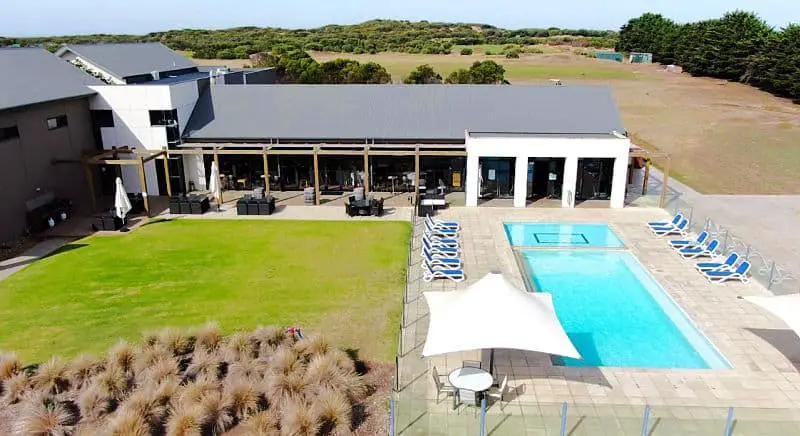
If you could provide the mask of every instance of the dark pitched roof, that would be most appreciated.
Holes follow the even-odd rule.
[[[0,50],[0,70],[2,74],[0,81],[0,110],[65,99],[91,95],[95,93],[85,85],[100,85],[102,82],[58,58],[45,50],[36,48],[5,48]]]
[[[55,54],[59,56],[68,50],[79,57],[83,58],[115,77],[121,80],[127,77],[145,74],[149,74],[154,71],[163,72],[187,68],[196,67],[196,64],[186,57],[177,53],[158,42],[148,43],[96,44],[82,45],[68,45],[59,49]]]
[[[601,86],[452,85],[250,85],[245,87],[225,86],[212,86],[200,98],[184,132],[188,140],[251,140],[271,138],[290,139],[381,139],[386,140],[463,139],[466,131],[540,134],[593,135],[624,131],[610,88]]]

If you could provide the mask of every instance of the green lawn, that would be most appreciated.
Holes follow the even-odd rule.
[[[0,282],[0,349],[18,351],[27,361],[44,359],[53,354],[72,356],[84,351],[101,352],[121,337],[137,340],[142,331],[165,326],[194,326],[216,319],[226,331],[252,328],[258,324],[299,325],[311,332],[320,332],[340,346],[360,349],[360,357],[390,361],[394,356],[411,225],[401,222],[259,221],[174,220],[151,223],[123,236],[94,236],[79,241]]]

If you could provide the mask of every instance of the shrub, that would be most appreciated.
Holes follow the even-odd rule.
[[[238,380],[259,380],[263,378],[265,372],[267,371],[267,367],[266,363],[258,359],[252,359],[248,360],[240,360],[229,365],[227,379]]]
[[[200,402],[199,407],[203,421],[204,427],[208,429],[210,433],[223,433],[229,428],[233,421],[233,418],[230,412],[229,404],[219,391],[212,391],[204,396]]]
[[[343,434],[349,430],[352,422],[352,407],[347,397],[333,390],[322,390],[314,399],[311,408],[313,414],[320,424],[320,433],[325,434]]]
[[[158,333],[157,338],[157,344],[163,346],[175,356],[180,356],[191,352],[194,348],[195,338],[186,334],[175,328],[165,328]]]
[[[295,349],[301,357],[307,360],[315,356],[323,355],[332,349],[329,342],[321,335],[313,335],[300,340],[294,346]]]
[[[215,322],[212,321],[207,323],[197,331],[195,346],[195,350],[200,349],[211,352],[217,350],[222,340],[222,336],[219,325]]]
[[[165,432],[167,436],[202,436],[202,420],[200,408],[195,406],[189,407],[180,405],[173,409],[167,422],[165,428]]]
[[[54,357],[41,365],[31,379],[35,388],[45,394],[53,393],[57,394],[69,388],[69,380],[67,372],[68,365],[66,361],[58,357]]]
[[[3,402],[7,404],[15,404],[21,400],[30,387],[30,380],[25,372],[21,372],[3,381]]]
[[[178,363],[172,357],[166,357],[155,362],[149,367],[136,375],[138,383],[142,385],[151,384],[157,384],[170,379],[177,378],[179,371]]]
[[[289,374],[278,374],[270,376],[266,382],[266,391],[271,404],[276,405],[282,405],[294,401],[298,401],[304,396],[308,389],[308,384],[306,379],[301,375],[294,372]]]
[[[512,49],[505,52],[505,57],[508,58],[518,58],[520,57],[520,53],[518,49]]]
[[[130,378],[118,365],[110,365],[105,370],[95,377],[95,380],[99,389],[113,399],[118,400],[125,396],[131,387]]]
[[[166,412],[165,407],[160,402],[154,391],[150,389],[142,389],[134,392],[120,406],[118,413],[122,413],[129,412],[144,419],[148,426],[153,427],[159,425]]]
[[[15,426],[15,433],[28,436],[42,436],[61,435],[68,434],[71,429],[70,423],[74,418],[70,412],[62,406],[58,404],[45,404],[42,402],[38,401],[26,405],[22,412],[20,417]]]
[[[151,430],[147,422],[146,418],[136,413],[136,411],[131,409],[120,410],[109,419],[108,432],[109,436],[147,436],[151,435]]]
[[[73,360],[68,367],[67,372],[70,384],[75,388],[82,388],[87,385],[91,378],[101,372],[104,366],[102,360],[94,356],[83,354]]]
[[[0,353],[0,383],[18,374],[22,371],[23,367],[22,362],[15,353]]]
[[[284,347],[280,347],[275,353],[269,361],[269,369],[272,373],[284,375],[302,370],[302,364],[296,352],[292,348]]]
[[[112,411],[113,405],[110,396],[97,385],[92,385],[82,390],[77,399],[77,404],[79,408],[82,419],[96,420]]]
[[[225,350],[225,358],[230,361],[236,361],[244,359],[251,359],[256,357],[257,348],[247,333],[241,332],[236,332],[230,336],[224,346]]]
[[[249,435],[260,436],[276,436],[280,433],[278,429],[279,421],[274,417],[272,412],[266,411],[262,411],[253,415],[242,425]]]
[[[470,48],[463,48],[460,50],[460,54],[463,55],[468,56],[466,55],[471,55],[473,54],[473,50]]]
[[[486,50],[485,53],[485,55],[490,56],[497,54],[492,50]]]
[[[147,344],[136,354],[134,362],[134,372],[138,375],[146,371],[158,362],[173,358],[173,353],[168,348],[156,342],[151,343],[153,344]]]
[[[252,334],[251,337],[258,345],[260,354],[267,352],[271,352],[288,342],[289,338],[284,328],[273,326],[258,326]]]
[[[188,383],[176,392],[180,402],[181,403],[187,406],[199,404],[206,395],[219,389],[219,382],[205,377],[201,377]]]
[[[240,421],[253,414],[258,411],[261,401],[259,392],[253,388],[253,384],[246,380],[235,380],[224,384],[224,389],[223,394],[227,402],[234,417]]]
[[[186,375],[192,378],[196,378],[200,376],[207,376],[215,379],[219,377],[220,373],[220,366],[222,362],[219,355],[215,352],[210,352],[203,348],[197,348],[194,353],[189,364],[186,369]]]
[[[309,409],[305,403],[298,401],[292,401],[283,408],[280,421],[281,433],[287,436],[310,436],[317,435],[320,427],[319,423]]]
[[[119,342],[110,349],[109,352],[108,362],[113,365],[115,365],[124,372],[128,373],[133,371],[134,367],[133,367],[136,357],[136,348],[125,340]]]

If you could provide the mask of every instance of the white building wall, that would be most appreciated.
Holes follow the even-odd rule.
[[[183,132],[194,109],[199,96],[197,81],[191,81],[170,86],[170,101],[173,109],[177,109],[180,132]]]
[[[183,161],[185,178],[187,183],[194,182],[195,188],[199,190],[207,190],[206,175],[203,160],[203,156],[199,155],[183,155]]]
[[[479,193],[479,157],[513,157],[517,159],[515,170],[515,194],[514,203],[515,207],[525,207],[524,197],[527,190],[527,159],[538,157],[565,158],[565,164],[562,189],[562,207],[573,207],[577,178],[577,166],[579,158],[615,158],[610,206],[614,208],[623,208],[627,164],[630,145],[630,140],[626,138],[583,138],[519,136],[499,137],[476,137],[468,135],[466,139],[467,161],[466,206],[476,206]]]

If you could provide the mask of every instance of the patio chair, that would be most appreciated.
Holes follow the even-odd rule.
[[[436,400],[437,404],[440,402],[440,395],[443,393],[447,394],[444,396],[450,395],[455,397],[456,392],[456,388],[450,384],[447,380],[446,376],[439,375],[437,370],[435,366],[433,366],[431,371],[434,382],[436,388],[437,394]],[[444,380],[442,379],[444,376]]]
[[[714,270],[731,270],[739,259],[739,254],[733,251],[727,258],[724,262],[700,262],[695,265],[695,267],[698,271],[702,272]]]
[[[468,367],[481,369],[482,367],[482,363],[481,361],[469,360],[465,360],[463,361],[462,362],[462,367]]]
[[[745,283],[749,283],[750,279],[748,274],[752,265],[748,262],[744,261],[734,270],[713,270],[704,272],[705,277],[710,281],[714,283],[723,283],[730,280]]]
[[[432,247],[440,247],[459,248],[459,243],[457,239],[453,238],[430,238],[427,234],[423,233],[422,238],[428,242]]]
[[[427,239],[423,238],[423,250],[427,250],[433,257],[444,258],[454,258],[458,257],[458,249],[449,247],[433,247]],[[425,253],[421,251],[421,257],[425,257]]]
[[[456,394],[456,403],[459,405],[463,404],[469,406],[473,406],[477,407],[480,406],[480,394],[474,391],[468,389],[464,389],[458,388]]]
[[[678,254],[685,259],[694,259],[700,257],[713,257],[720,244],[718,240],[714,238],[707,247],[702,246],[688,247],[682,248],[678,250]]]
[[[451,257],[434,257],[424,246],[422,250],[423,256],[434,268],[457,269],[461,268],[462,264],[460,259]]]
[[[678,225],[674,226],[655,227],[651,227],[651,231],[659,237],[664,237],[670,235],[677,235],[686,236],[687,232],[688,220],[683,218]]]
[[[465,278],[463,270],[459,269],[439,269],[435,268],[426,261],[423,261],[423,281],[430,282],[437,278],[445,278],[457,282],[462,282]]]
[[[674,216],[672,220],[668,222],[665,221],[661,222],[649,222],[647,223],[649,227],[653,228],[654,227],[663,227],[674,226],[678,225],[683,218],[682,214],[679,213]]]
[[[425,231],[429,236],[443,238],[453,238],[457,237],[457,231],[451,229],[437,228],[431,227],[427,221],[424,221]]]
[[[487,393],[487,397],[495,399],[501,403],[500,406],[501,410],[504,408],[502,403],[507,400],[505,400],[506,391],[507,391],[508,376],[504,375],[496,391],[491,390]]]
[[[434,220],[429,214],[425,216],[425,221],[432,227],[436,229],[440,229],[457,231],[460,230],[460,225],[456,222],[447,222],[439,220]]]
[[[691,247],[702,246],[708,238],[709,236],[708,232],[702,231],[694,241],[688,239],[672,240],[670,241],[670,245],[672,248],[679,249],[687,247]]]

